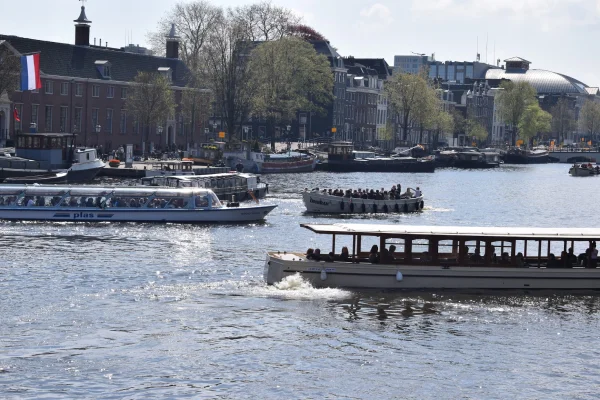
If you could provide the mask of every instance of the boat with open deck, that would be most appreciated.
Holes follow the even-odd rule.
[[[385,199],[353,197],[332,194],[326,190],[320,191],[316,190],[312,191],[305,190],[302,194],[303,202],[308,213],[346,214],[361,213],[399,213],[418,212],[424,208],[424,198],[420,191],[409,188],[408,192],[403,194],[392,197],[388,195]]]
[[[600,269],[596,268],[596,241],[600,239],[600,229],[578,228],[444,227],[352,224],[302,224],[301,226],[317,234],[330,235],[332,239],[332,252],[317,260],[302,253],[274,251],[268,252],[264,273],[267,284],[274,284],[291,275],[299,274],[316,287],[334,287],[380,289],[548,289],[556,290],[571,289],[600,289]],[[364,251],[365,246],[376,245],[382,254],[374,255]],[[336,254],[336,245],[349,247],[348,255]]]
[[[252,222],[262,220],[277,205],[255,205],[241,206],[237,203],[222,204],[212,190],[200,188],[177,188],[90,186],[17,185],[0,185],[0,219],[14,220],[61,221],[79,221],[98,222],[102,221],[135,222],[219,223]]]

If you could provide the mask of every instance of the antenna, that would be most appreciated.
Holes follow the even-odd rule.
[[[479,53],[478,42],[478,35],[477,37],[477,50],[476,52],[477,58],[479,57]]]
[[[486,65],[488,62],[488,44],[489,34],[486,33]]]

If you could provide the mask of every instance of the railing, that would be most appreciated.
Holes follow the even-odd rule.
[[[587,148],[583,149],[573,148],[574,149],[568,148],[567,149],[561,148],[562,149],[555,148],[551,148],[548,150],[552,152],[569,153],[585,153],[596,152],[600,152],[600,148]]]

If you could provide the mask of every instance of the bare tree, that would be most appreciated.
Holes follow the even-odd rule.
[[[15,55],[11,49],[4,45],[3,41],[0,41],[0,98],[5,92],[10,97],[13,91],[17,89],[19,83],[18,81],[19,75],[20,61],[19,57]]]
[[[170,87],[170,83],[168,79],[162,75],[157,73],[139,72],[136,77],[126,102],[127,109],[141,121],[144,125],[146,132],[143,136],[147,146],[149,141],[149,136],[151,127],[165,122],[174,111],[175,105],[174,94]],[[146,148],[141,149],[145,154]]]
[[[265,41],[276,40],[289,35],[289,27],[300,24],[301,18],[295,15],[291,10],[281,7],[272,5],[270,1],[264,1],[259,3],[243,6],[230,10],[230,15],[242,31],[243,36],[252,41]]]
[[[212,5],[209,1],[203,0],[198,0],[187,3],[179,2],[159,21],[156,31],[148,34],[148,39],[153,50],[157,54],[164,55],[165,51],[165,37],[169,34],[172,24],[175,24],[177,34],[181,37],[180,52],[180,57],[192,71],[197,71],[199,68],[204,47],[210,36],[217,26],[223,19],[223,11],[220,7]]]
[[[592,100],[586,100],[580,112],[579,122],[581,129],[585,131],[589,135],[591,140],[595,140],[597,135],[600,130],[600,104]]]
[[[186,89],[182,92],[181,107],[181,114],[185,121],[190,123],[190,140],[193,144],[196,140],[195,136],[196,126],[202,124],[207,121],[210,114],[211,109],[212,95],[211,91],[204,89],[204,90],[196,88],[199,86],[196,80],[190,80],[190,83]],[[186,132],[186,143],[188,142],[187,131]]]
[[[575,124],[575,119],[574,110],[569,100],[565,97],[561,97],[556,104],[551,108],[550,112],[552,116],[552,131],[558,135],[558,144],[562,144],[567,135],[574,130]]]

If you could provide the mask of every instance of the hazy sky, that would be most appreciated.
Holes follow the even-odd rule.
[[[384,58],[392,65],[394,55],[414,52],[430,54],[434,52],[438,60],[472,61],[476,58],[478,40],[482,61],[519,56],[532,61],[532,68],[546,69],[572,76],[591,86],[600,86],[600,55],[596,45],[600,36],[600,0],[345,0],[272,0],[274,4],[290,8],[303,17],[306,23],[322,33],[343,56]],[[125,45],[127,34],[131,33],[135,44],[145,45],[147,33],[155,28],[156,23],[177,0],[89,0],[86,4],[87,17],[93,21],[91,37],[101,38],[113,48]],[[12,0],[0,0],[0,33],[70,43],[74,42],[73,20],[78,17],[80,4],[77,0],[23,0],[19,3]],[[252,3],[244,0],[220,0],[213,3],[225,6],[233,6]]]

